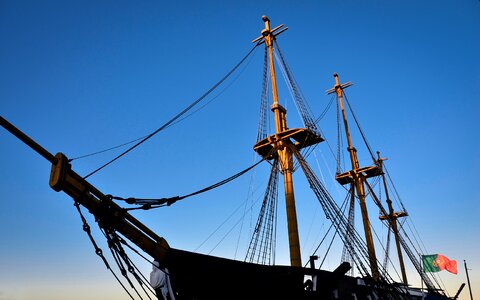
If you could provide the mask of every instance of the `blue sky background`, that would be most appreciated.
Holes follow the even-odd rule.
[[[390,2],[373,0],[360,3],[356,1],[143,1],[0,1],[0,110],[2,115],[53,153],[62,151],[69,157],[77,157],[140,137],[157,128],[199,96],[231,69],[252,46],[251,42],[263,30],[262,14],[269,15],[273,27],[284,22],[290,29],[279,37],[279,44],[314,112],[318,116],[330,99],[324,92],[334,85],[333,72],[339,73],[341,81],[353,81],[354,85],[346,91],[373,148],[389,158],[387,166],[416,229],[429,253],[441,253],[459,262],[459,276],[441,272],[440,276],[451,295],[466,281],[462,260],[468,260],[474,295],[480,294],[480,235],[478,178],[479,152],[477,113],[479,109],[480,81],[479,52],[480,2],[476,0],[446,1],[406,1]],[[50,166],[47,162],[4,130],[0,130],[0,300],[128,298],[94,253],[71,201],[65,194],[53,192],[48,185]],[[259,48],[239,76],[231,79],[208,106],[180,123],[161,133],[137,150],[89,179],[105,193],[121,196],[164,197],[186,194],[218,181],[252,164],[260,95],[263,50]],[[247,212],[240,224],[243,207],[261,197],[267,177],[267,166],[261,166],[254,172],[229,185],[165,209],[134,214],[177,248],[242,259],[256,212]],[[295,178],[304,262],[325,231],[327,223],[298,171]],[[334,160],[324,142],[310,159],[317,172],[317,163],[334,197],[340,201],[345,197],[333,184],[334,164],[328,168],[325,162]],[[73,162],[73,168],[84,176],[119,152],[114,151]],[[280,196],[277,263],[287,264],[288,254],[284,234],[283,197]],[[335,115],[333,107],[319,125],[335,148]],[[280,89],[281,103],[287,107],[290,127],[300,126],[295,109],[286,92]],[[241,210],[207,241],[202,243],[238,206]],[[371,163],[358,139],[354,139],[363,166]],[[324,268],[333,270],[338,264],[338,257],[328,256]],[[421,284],[408,264],[412,285]],[[385,239],[381,224],[377,226],[379,239]],[[139,260],[139,266],[149,273],[149,265]],[[376,220],[379,211],[372,208],[371,217]],[[464,290],[460,299],[468,299],[468,291]]]

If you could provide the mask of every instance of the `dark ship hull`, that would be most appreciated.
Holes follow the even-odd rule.
[[[444,296],[432,293],[424,294],[418,289],[406,289],[400,286],[373,281],[371,278],[357,278],[344,275],[350,268],[349,263],[344,263],[332,272],[323,270],[285,266],[276,266],[260,265],[194,253],[171,248],[166,256],[166,264],[173,288],[178,295],[178,299],[298,299],[354,299],[361,300],[384,299],[427,299],[431,300],[450,299]],[[312,286],[308,287],[304,284],[308,279],[312,280]]]

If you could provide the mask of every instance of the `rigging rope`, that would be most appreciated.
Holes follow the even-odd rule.
[[[131,210],[142,209],[146,210],[166,206],[170,206],[176,202],[192,196],[200,194],[211,190],[219,187],[236,179],[254,168],[266,159],[262,159],[262,160],[247,168],[225,179],[207,187],[186,195],[182,196],[178,196],[167,198],[133,198],[135,197],[124,198],[116,196],[113,196],[112,199],[125,201],[126,203],[131,204],[142,205],[142,207],[134,208],[127,208],[124,210]]]
[[[376,162],[376,158],[374,156],[370,146],[362,129],[354,112],[345,92],[344,93],[344,97],[360,133],[364,142],[373,161]],[[412,262],[419,272],[418,263],[408,247],[404,240],[402,240],[402,245],[410,258]],[[366,183],[369,188],[369,192],[377,205],[384,214],[387,215],[380,202],[376,197],[371,186],[366,181]],[[425,282],[429,288],[433,287],[433,284],[427,280]],[[384,270],[385,275],[389,275],[386,269],[386,263],[380,266],[384,266]],[[338,129],[337,133],[338,135],[340,131],[339,124],[337,124]],[[337,123],[339,123],[338,118],[338,107],[337,109]],[[338,152],[340,147],[338,147],[337,150]],[[403,209],[403,203],[402,206]],[[338,102],[337,105],[338,106]]]
[[[244,208],[243,212],[244,212],[243,216],[241,220],[241,224],[238,235],[235,251],[234,258],[233,257],[234,261],[236,259],[239,247],[243,229],[245,221],[244,217],[246,213],[249,201],[249,200],[253,199],[254,194],[257,189],[254,184],[254,183],[256,179],[256,172],[252,172],[250,177],[249,186],[246,198],[244,202]],[[253,161],[255,162],[257,159],[257,155],[253,153]]]
[[[303,94],[297,85],[292,73],[284,57],[276,40],[274,40],[275,45],[278,52],[284,69],[288,79],[288,82],[293,92],[295,97],[294,97],[301,115],[304,123],[307,128],[315,132],[318,132],[318,130],[315,122],[311,116],[310,110],[305,101],[304,100]]]
[[[149,299],[151,300],[150,296],[145,289],[145,286],[149,287],[150,283],[141,278],[135,271],[137,268],[130,259],[123,248],[118,235],[115,230],[111,229],[107,229],[100,227],[100,229],[104,235],[108,243],[111,252],[117,264],[123,275],[132,288],[137,294],[141,299],[143,299],[139,292],[135,286],[132,281],[128,276],[128,273],[132,274],[135,279]],[[151,292],[153,290],[148,290]]]
[[[421,248],[423,245],[423,247],[425,251],[423,253],[428,253],[428,252],[423,244],[424,243],[420,244],[416,238],[415,234],[413,234],[415,240],[420,248],[420,251],[416,248],[414,243],[413,242],[410,238],[410,237],[407,233],[402,223],[400,223],[400,227],[405,236],[410,243],[413,247],[417,255],[416,257],[420,257],[418,256],[422,255],[422,250]],[[423,273],[427,279],[429,274],[439,287],[440,285],[435,275],[435,273],[428,273],[423,272]],[[404,242],[406,245],[406,240],[405,242],[402,238],[401,243],[402,241],[402,247]],[[413,226],[413,223],[411,221],[406,224],[412,223]],[[444,286],[444,290],[446,290],[445,288]]]
[[[293,102],[300,117],[303,123],[303,126],[306,127],[305,121],[303,118],[299,107],[297,101],[295,101],[295,93],[294,91],[291,83],[286,72],[285,68],[276,51],[273,52],[274,56],[274,57],[277,62],[280,69],[282,75],[284,79],[291,97],[294,101]],[[288,102],[285,102],[285,107],[288,111]]]
[[[224,224],[228,222],[243,205],[245,203],[242,203],[219,225],[217,227],[200,245],[196,247],[193,251],[196,252],[215,234]],[[244,214],[245,216],[245,211]],[[245,201],[246,203],[246,200]]]
[[[350,202],[348,216],[347,239],[348,239],[353,235],[353,231],[355,218],[355,192],[354,190],[355,188],[353,183],[351,183],[349,192],[347,193],[347,197],[350,196]],[[352,266],[353,262],[353,259],[350,254],[349,250],[347,246],[344,246],[342,253],[342,262],[349,262]],[[349,269],[349,273],[352,277],[353,273],[353,268]]]
[[[303,123],[303,126],[313,131],[318,135],[320,131],[316,125],[319,120],[313,121],[312,114],[307,102],[303,93],[296,82],[290,69],[279,48],[278,43],[276,43],[277,48],[274,56],[279,65],[280,69],[285,81],[289,92],[299,115]],[[300,151],[304,157],[308,157],[313,151],[318,144],[308,147],[304,148]],[[297,170],[299,166],[298,162],[294,162],[293,171]],[[328,104],[327,109],[323,112],[321,118],[325,114],[328,109]],[[279,55],[276,55],[278,51]]]
[[[326,106],[322,112],[319,116],[315,121],[316,124],[318,124],[324,117],[331,107],[333,102],[334,102],[335,97],[336,96],[332,94],[332,95],[329,102],[328,102]]]
[[[392,229],[390,224],[388,224],[387,229],[387,236],[386,249],[383,264],[383,268],[388,271],[389,252],[390,248],[390,238]]]
[[[99,248],[95,240],[92,235],[90,227],[83,214],[81,211],[79,203],[75,201],[74,204],[78,212],[83,224],[83,229],[87,234],[93,246],[94,246],[95,252],[102,260],[104,263],[106,267],[112,274],[120,285],[121,285],[125,292],[129,295],[131,299],[135,299],[133,297],[126,288],[124,284],[123,284],[115,273],[111,268],[108,262],[103,254],[103,252],[101,248]]]
[[[148,259],[137,250],[128,244],[126,240],[121,237],[114,229],[110,228],[99,219],[96,220],[100,231],[105,238],[112,256],[118,268],[122,275],[128,283],[131,289],[135,291],[136,295],[143,300],[142,291],[151,300],[152,298],[156,299],[155,292],[148,279],[145,277],[126,252],[123,246],[126,246],[153,266],[153,262]],[[91,232],[90,226],[84,216],[80,208],[80,204],[75,201],[74,204],[79,214],[83,224],[83,229],[87,234],[91,242],[95,249],[95,253],[101,258],[108,270],[109,270],[131,299],[135,299],[124,284],[110,266],[101,249],[96,242]],[[129,274],[133,276],[140,287],[141,292],[136,286],[134,282],[130,279]],[[106,204],[101,201],[100,205]]]
[[[246,199],[243,203],[232,212],[229,217],[220,224],[202,243],[194,250],[195,252],[207,242],[225,223],[230,220],[239,209],[244,205],[246,205],[246,203],[248,199]],[[208,253],[209,254],[213,252],[228,235],[232,232],[235,227],[242,222],[247,212],[245,209],[241,217],[230,229],[220,240]],[[248,210],[248,211],[252,211],[254,206],[260,199],[259,197],[258,199],[253,202]],[[275,257],[275,249],[273,249],[272,254],[273,257]],[[274,227],[276,228],[276,223],[275,223]],[[271,151],[274,152],[274,150]],[[266,155],[269,156],[271,155]],[[276,222],[276,218],[275,221]]]
[[[336,236],[338,233],[338,231],[335,231],[334,236],[333,236],[331,241],[327,249],[326,253],[328,254],[329,250],[330,252],[331,246],[332,246]],[[321,269],[321,266],[322,268],[324,262],[325,262],[327,255],[325,255],[322,260],[320,264],[319,269]]]
[[[201,110],[220,96],[237,80],[251,61],[253,57],[252,56],[243,69],[239,71],[239,74],[224,88],[220,92],[214,96],[208,101],[201,106],[181,118],[178,119],[165,128],[166,129],[171,127],[179,123],[193,115]],[[68,162],[71,162],[75,160],[86,158],[92,156],[110,151],[127,145],[140,140],[148,136],[147,134],[143,136],[135,139],[115,146],[94,152],[76,157],[69,159]]]
[[[197,252],[199,248],[200,248],[228,221],[232,218],[235,214],[245,203],[248,199],[242,203],[214,230],[202,243],[192,251]],[[229,232],[236,226],[240,223],[247,213],[246,209],[242,215],[240,220],[237,221]],[[248,211],[252,211],[253,210],[253,206],[258,202],[260,198],[259,198],[253,202],[248,210]],[[213,249],[209,252],[211,252],[215,249]],[[223,236],[222,240],[225,238]],[[215,247],[219,245],[217,243],[217,245]]]
[[[183,110],[171,119],[165,123],[156,130],[148,135],[142,139],[137,143],[111,160],[87,175],[82,179],[85,179],[96,173],[128,153],[149,139],[156,134],[169,126],[177,120],[191,109],[205,98],[214,90],[220,85],[232,74],[237,70],[240,66],[261,43],[256,43],[253,47],[241,60],[238,64],[233,67],[222,79],[215,84],[206,92],[198,98]]]
[[[354,235],[351,240],[346,238],[347,226],[348,223],[341,210],[321,183],[313,172],[308,164],[297,150],[293,147],[291,147],[292,151],[299,162],[310,185],[321,205],[327,218],[334,224],[336,231],[340,231],[342,233],[340,236],[342,240],[348,247],[354,259],[357,263],[356,264],[359,269],[360,274],[365,275],[369,274],[368,270],[360,258],[359,254],[363,256],[363,261],[367,261],[367,251],[365,243],[359,238],[358,234]],[[356,252],[354,248],[360,249],[360,253]]]
[[[333,226],[333,221],[330,226],[324,236],[315,250],[313,251],[312,256],[316,254],[316,253],[319,249],[325,239],[332,228]],[[307,267],[309,262],[307,262],[304,266],[305,269]]]
[[[129,272],[132,272],[133,268],[133,267],[128,266],[128,263],[126,268],[122,262],[122,259],[125,263],[126,259],[119,253],[120,250],[115,247],[115,242],[113,242],[111,237],[106,233],[104,232],[105,237],[107,240],[111,254],[118,267],[120,270],[122,275],[128,283],[132,289],[136,292],[137,296],[142,300],[143,300],[139,292],[135,287],[135,286],[129,277],[127,272],[127,268]]]
[[[424,281],[427,287],[431,290],[435,289],[435,286],[423,271],[421,265],[417,259],[417,258],[413,253],[410,248],[401,235],[397,235],[402,246],[410,260],[416,269],[420,276]],[[367,188],[370,192],[374,202],[379,208],[384,216],[386,216],[389,223],[393,223],[389,215],[386,210],[373,192],[372,187],[365,181]],[[438,286],[438,281],[437,284]]]
[[[267,101],[268,96],[269,78],[268,73],[269,75],[268,68],[268,55],[267,48],[265,48],[264,55],[264,63],[262,79],[262,90],[260,106],[260,114],[257,135],[257,142],[267,137],[268,116]]]
[[[321,245],[322,245],[324,240],[325,240],[333,226],[334,225],[332,221],[327,231],[319,243],[319,244],[316,249],[312,252],[311,256],[315,255],[319,249]],[[347,202],[348,198],[349,197],[347,197],[342,204],[341,209],[343,211]],[[307,262],[304,267],[307,267],[308,263],[309,262]],[[325,255],[326,258],[328,252],[328,250]],[[323,260],[322,263],[323,265]]]
[[[385,164],[385,162],[383,162],[383,169],[385,172],[389,180],[389,182],[395,193],[395,197],[394,198],[396,201],[398,205],[399,203],[405,213],[407,213],[407,211],[400,196],[398,191],[397,190]]]
[[[68,162],[72,162],[72,161],[88,157],[92,156],[106,152],[122,147],[140,140],[148,136],[143,136],[138,138],[137,138],[128,142],[123,143],[116,146],[111,147],[103,150],[101,150],[87,154],[72,158],[68,160]]]
[[[365,185],[368,187],[367,192],[368,190],[367,195],[371,195],[371,198],[374,199],[374,203],[381,203],[377,196],[374,193],[372,185],[369,184],[367,180],[365,180]],[[387,252],[385,247],[382,242],[377,232],[373,226],[370,226],[372,231],[375,236],[375,237],[382,248],[384,252]],[[385,269],[377,257],[377,262],[379,269],[380,270],[385,273],[385,275],[392,279],[393,281],[393,277],[390,274],[386,268]],[[397,269],[392,263],[392,266],[398,278],[402,278],[401,277]],[[382,205],[382,208],[379,208],[380,214],[381,216],[383,207]]]
[[[367,148],[370,154],[373,161],[377,161],[376,160],[370,146],[362,129],[351,106],[346,94],[344,90],[343,93],[343,94],[347,104],[353,117],[358,129]]]
[[[255,228],[254,233],[251,238],[245,259],[245,261],[253,262],[256,258],[256,262],[262,264],[272,264],[272,255],[275,248],[275,231],[278,191],[278,176],[279,172],[278,167],[278,156],[276,156],[272,165],[270,176],[265,194],[263,200],[262,205]],[[259,239],[260,241],[260,245],[258,245]],[[274,262],[274,256],[273,258],[273,264]]]
[[[299,161],[310,185],[325,212],[327,219],[331,220],[340,236],[344,244],[348,245],[351,254],[361,275],[365,276],[369,274],[368,270],[364,263],[369,261],[367,248],[365,242],[360,238],[358,233],[354,230],[354,234],[348,240],[346,237],[348,226],[348,222],[341,210],[325,188],[321,183],[313,172],[308,164],[297,150],[292,146],[290,146],[291,150]],[[381,272],[382,281],[383,280],[391,285],[389,286],[398,293],[404,294],[406,292],[392,285],[393,280],[387,272]],[[356,251],[357,248],[360,251]]]

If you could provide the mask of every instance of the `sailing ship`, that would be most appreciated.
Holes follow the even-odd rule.
[[[263,16],[264,28],[259,37],[253,40],[255,47],[265,45],[264,81],[258,134],[253,149],[260,157],[262,162],[268,162],[271,166],[270,176],[259,216],[244,261],[240,261],[181,250],[170,246],[167,241],[129,213],[130,208],[121,207],[115,200],[123,200],[130,205],[139,205],[141,209],[172,205],[183,197],[152,199],[124,198],[107,195],[91,184],[72,169],[69,159],[62,153],[53,155],[2,117],[1,125],[52,163],[49,187],[58,192],[62,191],[73,198],[84,223],[84,229],[92,241],[97,253],[110,269],[101,250],[94,241],[88,224],[79,207],[84,206],[95,217],[125,278],[130,272],[137,281],[142,282],[124,249],[133,243],[152,259],[157,261],[170,278],[177,299],[451,299],[437,285],[434,278],[423,272],[418,256],[402,236],[402,223],[398,220],[408,216],[406,210],[396,211],[390,198],[384,161],[378,152],[375,156],[368,146],[373,162],[371,166],[360,166],[356,149],[352,141],[350,126],[346,111],[349,105],[345,97],[345,89],[351,86],[350,82],[342,83],[338,75],[334,74],[334,86],[326,92],[335,96],[339,115],[347,142],[347,150],[351,168],[347,171],[337,170],[336,181],[347,190],[348,195],[343,205],[338,205],[306,161],[310,150],[325,140],[309,110],[282,55],[279,59],[281,67],[287,78],[303,122],[303,128],[289,128],[287,120],[287,110],[279,102],[277,86],[275,56],[279,52],[276,37],[287,29],[283,24],[271,29],[269,17]],[[306,266],[302,266],[293,179],[293,173],[298,169],[303,171],[314,194],[331,224],[344,244],[344,251],[336,269],[331,272],[315,268],[315,256],[310,257]],[[368,195],[378,207],[381,221],[385,223],[389,233],[393,234],[401,273],[401,280],[397,283],[388,273],[385,262],[379,261],[375,247],[366,203]],[[287,213],[290,266],[276,265],[273,257],[277,188],[277,184],[282,176]],[[404,261],[404,255],[410,260],[425,285],[425,289],[409,287]],[[354,227],[353,212],[357,202],[360,207],[363,225],[363,239]],[[266,122],[268,112],[267,93],[271,93],[271,109],[276,131],[268,134]],[[370,182],[373,179],[383,186],[387,207],[376,194]],[[206,191],[240,176],[236,174],[227,180],[198,192]],[[151,137],[154,133],[141,140],[137,145]]]

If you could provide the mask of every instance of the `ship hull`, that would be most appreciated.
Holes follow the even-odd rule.
[[[349,269],[348,264],[343,264],[334,271],[330,271],[284,266],[273,266],[261,265],[194,253],[170,248],[166,264],[174,290],[178,296],[178,300],[193,299],[199,300],[206,299],[351,299],[359,300],[386,299],[414,299],[442,300],[450,298],[437,294],[422,294],[418,289],[406,289],[398,285],[378,283],[368,278],[356,278],[344,275]],[[311,285],[305,284],[309,279],[313,281]]]

